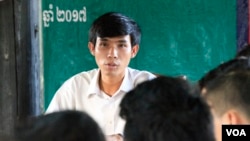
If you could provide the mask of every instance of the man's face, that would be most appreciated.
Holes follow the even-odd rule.
[[[130,59],[134,57],[136,54],[139,48],[139,46],[137,45],[133,47],[131,46],[131,42],[129,34],[125,36],[112,37],[107,37],[103,38],[97,37],[96,44],[94,47],[93,43],[89,43],[89,47],[90,51],[95,58],[96,62],[98,66],[101,70],[102,75],[111,76],[124,75],[125,71],[125,68],[129,65]]]

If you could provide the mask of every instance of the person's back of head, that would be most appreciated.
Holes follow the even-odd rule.
[[[217,78],[207,85],[206,89],[207,89],[206,93],[204,94],[204,98],[210,103],[213,110],[216,116],[221,117],[228,111],[235,109],[235,111],[237,111],[241,114],[243,114],[246,120],[247,124],[250,123],[250,94],[249,96],[250,88],[250,71],[248,70],[237,70],[225,74]]]
[[[193,90],[187,81],[182,79],[164,76],[160,76],[152,80],[144,82],[138,85],[132,90],[126,94],[120,104],[121,109],[120,116],[126,120],[126,123],[124,131],[124,137],[125,141],[162,141],[166,140],[171,141],[201,141],[199,140],[208,141],[214,141],[213,127],[212,122],[211,114],[208,106],[197,94],[193,94],[197,92]]]
[[[203,95],[204,98],[207,102],[210,105],[213,116],[214,122],[214,126],[215,134],[217,141],[221,141],[222,137],[222,125],[250,124],[250,97],[249,93],[250,89],[250,71],[248,70],[238,70],[236,71],[232,71],[218,77],[209,83],[208,83],[206,87],[206,91]]]
[[[131,18],[122,14],[123,13],[113,12],[108,12],[97,18],[93,23],[89,31],[89,42],[92,42],[95,46],[97,37],[103,38],[106,37],[114,37],[121,36],[130,35],[131,41],[131,45],[133,46],[137,44],[139,45],[141,38],[141,30],[138,24]]]
[[[61,111],[39,116],[38,117],[34,117],[18,125],[16,129],[16,140],[19,141],[105,141],[105,138],[101,130],[97,124],[89,115],[84,112],[67,110],[68,111]]]
[[[198,82],[202,95],[206,101],[210,106],[214,121],[214,126],[215,134],[217,141],[219,141],[223,138],[221,137],[222,133],[222,124],[237,124],[244,121],[246,123],[249,116],[241,116],[247,113],[243,111],[245,110],[241,110],[235,107],[239,107],[247,102],[243,102],[241,103],[239,99],[241,99],[245,96],[241,95],[249,91],[247,88],[249,82],[247,82],[249,78],[248,73],[250,70],[250,57],[236,57],[221,64],[211,70],[201,78]],[[245,78],[241,80],[241,77],[245,76]],[[242,113],[243,114],[239,114],[239,112]],[[248,99],[250,98],[245,98]]]

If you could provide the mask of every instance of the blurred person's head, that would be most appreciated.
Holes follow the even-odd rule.
[[[45,115],[41,115],[37,117],[33,117],[24,122],[19,124],[16,129],[16,135],[17,141],[105,141],[105,138],[101,130],[97,124],[89,115],[84,112],[66,110],[68,111],[62,111],[51,113]]]
[[[246,124],[250,124],[250,93],[249,95],[250,89],[250,71],[248,70],[235,70],[237,71],[232,71],[218,77],[206,85],[206,91],[203,96],[209,105],[210,105],[212,113],[214,118],[215,128],[215,133],[217,137],[217,140],[220,141],[222,137],[221,136],[222,125],[229,125]]]
[[[202,141],[214,141],[213,126],[212,118],[209,107],[197,93],[186,80],[179,78],[170,77],[166,76],[160,76],[152,80],[143,82],[126,94],[121,102],[120,107],[121,107],[120,116],[126,120],[126,123],[124,131],[124,141],[162,141],[166,140],[171,141]]]

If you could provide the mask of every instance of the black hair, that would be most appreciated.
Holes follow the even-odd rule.
[[[250,57],[242,57],[238,58],[234,58],[223,63],[219,65],[212,69],[203,76],[198,80],[198,84],[200,88],[201,89],[205,88],[208,83],[209,83],[220,76],[233,71],[242,70],[250,70]]]
[[[70,110],[65,110],[67,111],[62,111],[50,113],[45,115],[41,115],[36,117],[32,117],[24,121],[19,122],[15,130],[15,136],[17,140],[18,141],[105,141],[105,137],[102,131],[99,127],[98,125],[87,113],[78,111]]]
[[[138,24],[132,19],[120,13],[116,12],[108,12],[97,18],[93,23],[89,31],[89,41],[93,43],[95,46],[97,37],[102,37],[100,38],[108,37],[112,37],[121,36],[130,35],[131,41],[131,45],[133,46],[140,43],[141,35],[141,30]]]
[[[143,82],[135,87],[135,88],[126,94],[120,104],[121,109],[120,114],[121,117],[126,120],[126,123],[124,131],[124,137],[125,141],[166,141],[164,140],[173,141],[201,141],[199,140],[208,141],[214,141],[213,125],[212,118],[209,107],[205,101],[197,94],[193,94],[199,91],[192,91],[193,88],[188,81],[178,78],[169,77],[165,76],[160,76],[155,79]]]

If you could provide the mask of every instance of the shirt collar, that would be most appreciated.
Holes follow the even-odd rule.
[[[130,75],[128,67],[125,71],[125,75],[122,83],[120,89],[120,91],[128,92],[129,91],[134,87],[133,85],[133,81]]]
[[[93,77],[93,78],[90,83],[90,86],[88,90],[88,94],[87,92],[88,96],[89,96],[93,94],[101,94],[101,89],[100,91],[99,82],[100,70],[99,68],[97,72]],[[126,68],[125,73],[125,75],[119,90],[118,89],[118,93],[120,91],[127,92],[131,90],[134,86],[133,85],[133,81],[130,75],[129,70],[130,69]]]
[[[99,80],[100,73],[100,69],[98,69],[97,73],[94,75],[90,83],[90,87],[89,87],[87,95],[89,96],[93,94],[98,94],[99,93],[100,95],[101,90],[100,89],[98,80]]]

